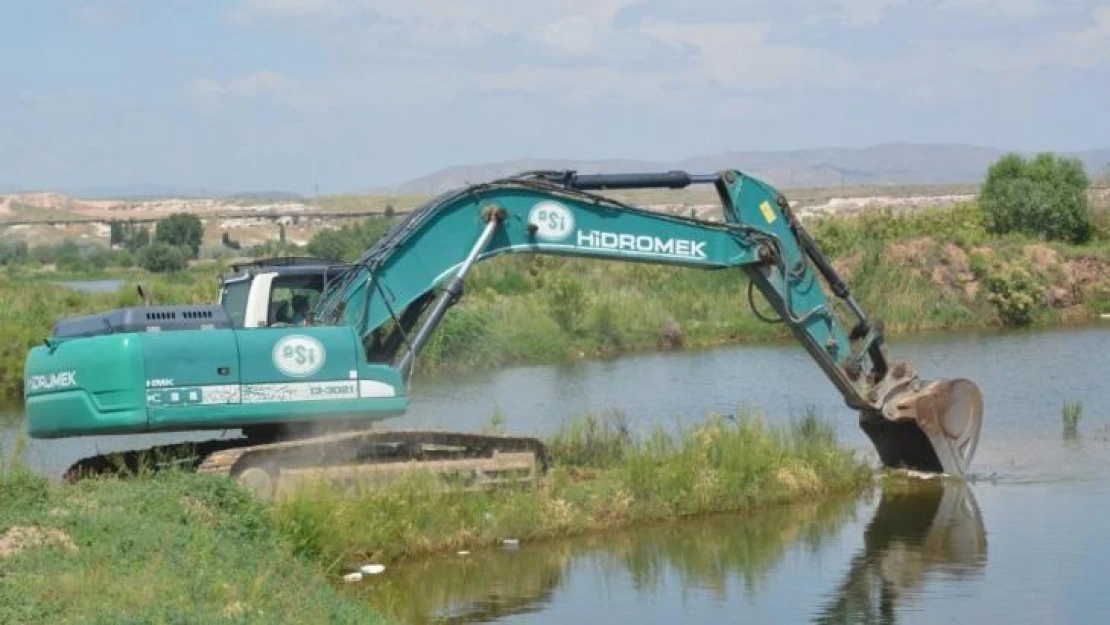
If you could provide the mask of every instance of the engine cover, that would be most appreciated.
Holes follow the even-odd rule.
[[[124,308],[96,314],[70,318],[55,323],[52,338],[73,338],[122,333],[232,328],[231,319],[223,308],[217,305],[177,305],[173,306],[153,306]]]

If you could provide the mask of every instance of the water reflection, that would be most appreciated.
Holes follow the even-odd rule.
[[[635,614],[639,622],[670,622],[676,617],[694,621],[743,613],[783,590],[799,593],[796,608],[814,615],[813,622],[892,623],[934,575],[977,575],[986,563],[986,541],[982,518],[971,490],[965,484],[934,481],[885,488],[866,528],[854,516],[872,505],[850,498],[738,515],[726,515],[507,549],[489,549],[401,565],[355,589],[374,607],[405,623],[471,623],[510,622],[523,615],[536,622],[563,622],[572,614],[595,614],[598,608],[632,618],[619,607],[663,600],[667,610]],[[810,598],[815,581],[808,566],[798,567],[798,558],[837,559],[834,552],[853,541],[857,528],[863,531],[863,544],[840,581],[824,599]]]
[[[895,623],[898,609],[921,591],[930,573],[941,573],[958,577],[979,574],[985,565],[987,547],[985,530],[980,511],[970,487],[966,483],[935,480],[906,490],[889,489],[884,492],[873,518],[864,532],[864,546],[853,559],[843,582],[832,598],[813,621],[817,623]]]
[[[804,544],[815,550],[852,520],[856,509],[854,499],[840,498],[821,503],[778,508],[751,515],[724,515],[625,531],[502,549],[480,550],[465,556],[452,556],[405,564],[383,577],[370,580],[363,592],[374,607],[405,623],[486,623],[517,615],[545,612],[555,600],[565,601],[575,576],[594,575],[608,581],[620,579],[634,595],[648,597],[665,591],[665,587],[677,581],[683,588],[695,588],[719,601],[727,600],[730,586],[739,584],[744,594],[756,593],[793,545]]]

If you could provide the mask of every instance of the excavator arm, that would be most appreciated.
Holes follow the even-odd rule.
[[[415,359],[450,307],[461,299],[465,277],[476,262],[508,253],[545,254],[743,272],[748,290],[757,289],[777,317],[768,321],[784,323],[844,398],[847,406],[860,413],[860,424],[886,466],[962,475],[975,454],[982,421],[982,396],[974,383],[964,379],[923,382],[909,363],[888,361],[881,323],[869,318],[794,214],[784,196],[765,183],[736,170],[694,176],[684,172],[584,175],[569,171],[530,172],[445,193],[414,210],[327,289],[314,312],[319,324],[355,326],[371,359],[398,366],[407,379]],[[721,201],[722,220],[710,221],[645,210],[595,192],[603,190],[687,187],[693,184],[713,184]],[[841,301],[853,319],[850,329],[841,323],[832,303]]]

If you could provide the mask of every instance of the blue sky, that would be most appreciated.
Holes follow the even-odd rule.
[[[675,159],[725,150],[858,146],[897,141],[965,143],[1020,150],[1099,148],[1110,146],[1110,0],[437,0],[13,0],[0,9],[0,121],[0,188],[66,188],[157,183],[225,190],[352,191],[395,182],[448,166],[520,157]]]

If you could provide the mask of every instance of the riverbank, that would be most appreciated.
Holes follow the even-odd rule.
[[[375,617],[332,589],[343,572],[370,561],[390,565],[406,558],[496,544],[505,539],[533,541],[725,511],[774,509],[776,505],[858,492],[870,482],[870,469],[837,442],[831,429],[813,418],[798,419],[790,428],[774,429],[763,426],[757,418],[713,420],[671,437],[659,432],[641,439],[628,436],[620,418],[579,420],[549,441],[554,466],[540,486],[475,493],[442,492],[417,475],[389,486],[351,490],[311,485],[264,506],[228,479],[173,472],[127,480],[88,480],[75,485],[52,484],[19,466],[0,469],[0,553],[4,566],[0,581],[0,621],[30,623],[61,622],[79,616],[92,622],[203,620],[224,618],[238,622],[272,622],[275,614],[290,622],[374,622]]]
[[[443,495],[437,482],[419,475],[385,488],[353,489],[321,485],[300,488],[275,502],[276,523],[291,540],[296,553],[326,564],[334,572],[366,562],[389,563],[404,559],[490,546],[506,541],[534,541],[722,512],[759,509],[861,490],[870,480],[869,468],[836,440],[834,429],[809,416],[783,428],[768,428],[757,418],[713,419],[675,434],[658,429],[643,438],[632,437],[622,419],[610,417],[578,419],[547,442],[554,462],[541,487]]]

